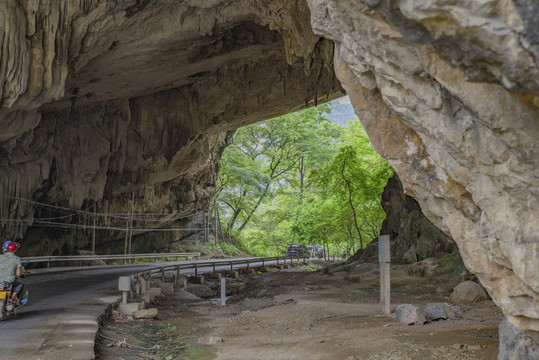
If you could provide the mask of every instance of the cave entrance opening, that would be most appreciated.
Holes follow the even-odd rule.
[[[375,152],[352,107],[348,96],[336,100],[240,128],[235,132],[233,142],[223,152],[215,197],[216,205],[211,211],[218,220],[221,231],[220,243],[226,246],[236,246],[253,255],[266,256],[285,256],[288,244],[300,243],[308,246],[313,256],[317,247],[323,256],[338,257],[347,256],[364,247],[372,240],[378,236],[385,214],[380,205],[381,194],[392,172],[390,165]]]

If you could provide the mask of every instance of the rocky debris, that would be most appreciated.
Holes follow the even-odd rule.
[[[499,347],[498,360],[535,360],[539,359],[539,332],[533,331],[525,331],[516,327],[505,317],[504,317],[500,323],[499,328]]]
[[[423,324],[427,322],[426,313],[424,309],[418,306],[410,304],[401,304],[396,307],[395,312],[395,321],[403,323],[410,325],[419,324]]]
[[[396,307],[395,312],[395,321],[411,325],[418,325],[434,321],[452,319],[462,315],[461,311],[457,306],[453,306],[443,303],[445,304],[435,304],[427,305],[426,307],[409,304],[401,304]]]
[[[486,300],[489,298],[484,289],[478,284],[472,281],[465,281],[456,286],[454,290],[450,296],[449,301],[454,304],[459,304],[474,303],[479,301]]]
[[[156,318],[158,314],[158,310],[155,308],[151,308],[147,309],[144,309],[132,312],[132,317],[135,319],[149,319]]]
[[[110,318],[118,322],[124,322],[133,321],[134,319],[132,315],[125,315],[118,311],[113,309],[110,314]]]

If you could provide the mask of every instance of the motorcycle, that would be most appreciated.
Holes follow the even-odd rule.
[[[28,297],[28,292],[24,288],[17,296],[18,300],[19,298],[20,305],[18,305],[14,302],[9,301],[11,297],[12,293],[13,283],[0,282],[0,321],[8,317],[16,315],[21,306],[27,303]]]

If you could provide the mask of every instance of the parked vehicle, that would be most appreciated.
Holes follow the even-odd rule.
[[[11,294],[13,283],[8,283],[0,282],[0,321],[6,318],[17,314],[18,310],[27,302],[28,296],[28,292],[24,288],[17,296],[20,302],[20,305],[18,305],[9,301]]]
[[[310,252],[306,245],[302,244],[289,244],[287,248],[287,256],[292,257],[303,257],[310,258]]]

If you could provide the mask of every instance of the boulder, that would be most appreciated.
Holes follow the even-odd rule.
[[[482,287],[478,284],[472,281],[465,281],[456,286],[454,290],[449,299],[452,304],[462,304],[473,303],[484,300],[488,299],[488,296]]]
[[[395,321],[403,323],[410,325],[418,324],[422,324],[427,321],[426,314],[425,310],[417,306],[410,304],[401,304],[396,307],[395,314]]]
[[[505,317],[504,317],[500,323],[499,328],[499,347],[498,360],[535,360],[539,359],[539,332],[533,331],[525,331],[515,326]]]
[[[132,315],[134,319],[149,319],[156,318],[158,314],[158,310],[155,308],[148,308],[150,309],[146,309],[138,310],[133,312]]]
[[[426,317],[427,321],[429,321],[444,320],[448,318],[444,304],[432,304],[434,305],[427,306],[425,309]]]

